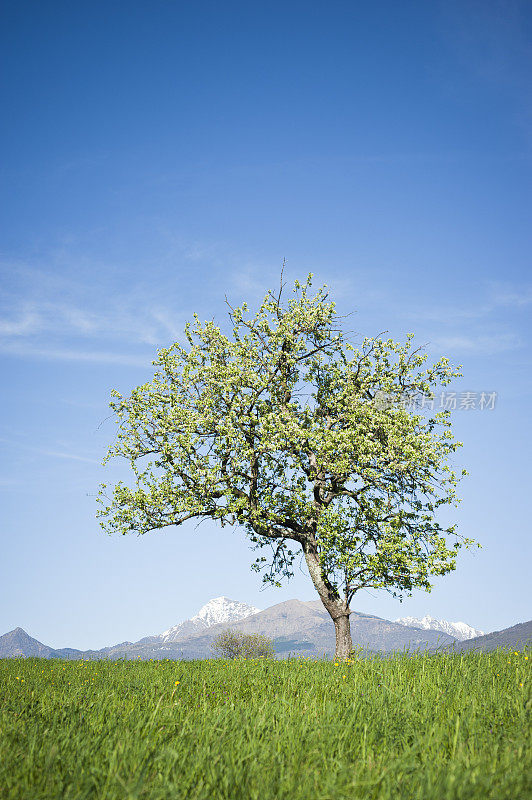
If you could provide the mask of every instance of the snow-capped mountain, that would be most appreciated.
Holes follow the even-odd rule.
[[[220,597],[209,600],[194,617],[170,628],[158,637],[164,642],[172,642],[180,640],[184,637],[191,636],[217,624],[235,622],[246,618],[254,614],[259,613],[260,609],[225,597]]]
[[[435,619],[428,614],[421,619],[410,616],[396,619],[395,622],[405,626],[415,628],[427,630],[437,630],[445,633],[460,641],[463,641],[484,635],[482,631],[475,629],[471,626],[461,621],[453,622]]]

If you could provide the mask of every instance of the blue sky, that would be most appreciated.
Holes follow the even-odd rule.
[[[291,597],[315,599],[313,587],[302,571],[282,589],[262,589],[244,533],[204,522],[141,537],[106,537],[95,518],[98,483],[127,475],[125,468],[100,466],[115,429],[107,404],[113,387],[125,392],[150,378],[157,348],[182,339],[184,325],[194,314],[227,324],[226,300],[256,308],[269,288],[277,288],[283,258],[288,286],[314,272],[314,289],[327,285],[355,337],[384,332],[400,340],[411,330],[433,359],[445,355],[464,366],[456,391],[497,391],[495,409],[453,412],[455,436],[465,443],[455,462],[471,473],[461,485],[462,504],[455,513],[461,532],[480,541],[484,548],[461,556],[457,571],[401,604],[384,593],[364,592],[351,607],[388,618],[429,613],[489,631],[529,619],[531,335],[532,283],[530,253],[532,106],[530,94],[532,13],[526,2],[225,2],[33,2],[6,0],[2,30],[2,190],[0,352],[3,387],[0,418],[1,564],[0,634],[19,625],[50,646],[98,647],[158,632],[191,615],[208,599],[222,594],[263,608]]]

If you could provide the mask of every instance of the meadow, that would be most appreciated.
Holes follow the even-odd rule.
[[[505,652],[353,658],[348,664],[321,660],[89,661],[6,659],[0,661],[0,797],[4,800],[138,800],[354,800],[522,800],[532,797],[530,664],[532,651]]]

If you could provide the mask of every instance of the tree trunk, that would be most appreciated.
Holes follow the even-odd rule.
[[[350,627],[350,611],[345,601],[341,599],[322,571],[315,545],[305,542],[302,547],[310,576],[322,602],[332,619],[335,627],[336,639],[336,648],[335,657],[339,660],[345,661],[353,648]]]
[[[353,648],[350,626],[350,621],[349,614],[347,613],[333,619],[334,621],[336,637],[336,651],[335,655],[338,660],[347,660],[348,657]]]

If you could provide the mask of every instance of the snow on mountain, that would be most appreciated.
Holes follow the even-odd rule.
[[[421,619],[410,616],[396,619],[395,622],[408,627],[424,629],[425,630],[436,630],[441,631],[461,641],[472,639],[478,636],[482,636],[483,632],[474,628],[466,623],[460,621],[456,622],[435,619],[428,614]]]
[[[221,623],[227,623],[239,621],[254,614],[259,613],[260,609],[225,597],[219,597],[209,600],[199,611],[195,616],[188,620],[172,627],[160,635],[162,642],[171,642],[199,633],[212,626]]]

